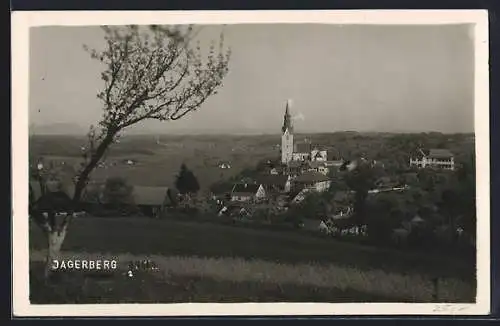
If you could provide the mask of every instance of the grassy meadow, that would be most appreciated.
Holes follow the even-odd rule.
[[[273,146],[277,144],[280,136],[257,136],[253,137],[221,136],[162,136],[158,145],[156,135],[149,136],[137,136],[123,137],[119,143],[112,145],[104,161],[109,165],[105,167],[98,167],[92,174],[92,179],[101,180],[116,176],[125,177],[129,183],[139,186],[164,186],[173,187],[176,175],[179,171],[181,164],[185,163],[195,174],[200,184],[201,190],[205,190],[214,183],[223,179],[227,179],[244,169],[253,167],[262,159],[280,155]],[[30,153],[32,161],[42,156],[46,161],[65,162],[69,173],[77,168],[82,160],[80,148],[85,145],[86,138],[74,136],[58,136],[46,135],[33,137],[30,142]],[[230,163],[232,169],[220,169],[218,165],[224,162]],[[133,165],[125,164],[123,160],[132,160],[137,163]]]
[[[168,284],[174,280],[182,279],[196,288],[214,288],[211,298],[218,296],[229,300],[224,293],[234,286],[237,290],[230,297],[238,301],[280,301],[346,301],[384,301],[433,302],[432,277],[440,277],[439,301],[469,302],[474,300],[473,272],[465,261],[456,258],[404,253],[393,250],[384,250],[305,235],[292,231],[267,231],[204,223],[168,220],[157,220],[137,218],[82,218],[74,221],[63,247],[64,256],[70,259],[86,259],[98,257],[117,260],[122,273],[130,261],[149,258],[159,265],[162,279]],[[44,256],[45,238],[34,224],[29,232],[32,266],[36,270],[36,262],[41,262]],[[205,294],[200,294],[195,290],[193,300],[202,302]],[[32,281],[32,292],[36,293],[36,276]],[[274,300],[266,296],[274,288]],[[310,299],[315,292],[321,293],[316,300]],[[154,285],[150,291],[160,291]],[[240,287],[251,288],[247,293]],[[220,293],[217,286],[220,282],[222,288]]]

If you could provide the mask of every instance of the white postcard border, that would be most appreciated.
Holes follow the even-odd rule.
[[[28,11],[12,13],[12,187],[13,207],[12,211],[13,243],[12,251],[13,257],[13,312],[15,316],[141,316],[216,315],[409,315],[447,315],[451,314],[468,315],[488,314],[490,307],[490,227],[489,128],[488,14],[486,10],[364,10],[338,11],[313,10],[309,11],[188,11],[165,12],[159,11]],[[473,304],[406,304],[354,303],[345,304],[331,303],[291,303],[195,304],[104,304],[80,305],[30,305],[29,298],[28,202],[28,126],[29,28],[39,26],[67,26],[141,24],[189,24],[294,23],[414,25],[447,24],[474,24],[475,56],[475,114],[477,205],[478,216],[477,227],[477,302]]]

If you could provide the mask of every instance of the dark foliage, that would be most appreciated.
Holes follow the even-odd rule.
[[[184,195],[189,194],[194,194],[198,192],[200,188],[198,181],[193,172],[187,168],[187,166],[183,163],[181,166],[179,174],[177,176],[175,184],[177,189],[179,193]]]

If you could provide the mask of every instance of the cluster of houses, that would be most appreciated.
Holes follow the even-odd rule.
[[[328,190],[331,182],[329,175],[331,169],[338,169],[345,165],[344,161],[330,155],[325,147],[313,144],[306,140],[301,143],[294,143],[294,138],[292,122],[289,110],[289,104],[287,103],[282,131],[281,144],[281,160],[277,162],[268,161],[266,168],[261,174],[250,180],[234,184],[229,194],[222,197],[230,199],[225,201],[214,194],[221,206],[219,214],[232,212],[249,211],[249,204],[254,205],[268,201],[272,199],[279,207],[286,209],[289,204],[300,203],[310,191],[320,193]]]
[[[289,110],[289,103],[287,103],[283,121],[280,151],[281,156],[279,162],[269,162],[268,166],[261,174],[249,180],[234,184],[229,194],[221,197],[214,195],[220,207],[219,215],[229,214],[242,215],[249,215],[261,203],[272,201],[280,209],[286,210],[289,206],[300,203],[311,193],[319,193],[329,190],[331,181],[329,175],[332,170],[354,170],[359,163],[367,160],[346,161],[329,153],[328,149],[323,146],[314,144],[307,140],[295,143],[292,119]],[[438,149],[418,150],[419,156],[411,157],[410,162],[410,167],[425,168],[433,167],[454,170],[453,154],[446,150]],[[330,219],[345,219],[351,215],[352,209],[352,193],[348,191],[338,191],[333,199],[336,211],[331,214]],[[375,188],[368,192],[372,194],[389,191],[404,191],[410,187],[405,184],[401,184],[385,180],[378,180]],[[338,232],[366,233],[358,229],[349,231],[343,229]],[[328,233],[336,233],[337,229],[328,228]],[[320,221],[325,228],[330,224],[326,221]],[[379,163],[372,161],[372,167]]]
[[[353,170],[362,159],[358,161],[346,161],[334,155],[323,146],[311,143],[307,138],[301,142],[295,142],[292,118],[289,111],[289,104],[287,102],[283,121],[280,150],[280,159],[274,162],[268,161],[264,170],[257,176],[234,184],[230,190],[221,194],[211,194],[211,198],[216,200],[219,215],[231,214],[248,215],[260,205],[265,205],[272,201],[274,208],[278,210],[285,210],[291,205],[297,204],[304,200],[310,193],[321,193],[327,191],[330,187],[331,182],[329,175],[334,170]],[[133,202],[145,215],[160,216],[166,206],[171,206],[177,197],[169,187],[157,187],[133,186]],[[452,170],[456,167],[452,153],[443,149],[433,149],[429,150],[418,150],[410,159],[410,167],[427,168],[431,167]],[[83,197],[83,204],[90,209],[97,206],[106,206],[106,200],[103,196],[104,184],[89,184]],[[349,192],[339,191],[332,200],[336,201],[334,207],[341,207],[333,216],[342,217],[349,216],[352,211],[350,204],[342,205],[350,201],[342,197],[349,197]],[[408,187],[403,185],[396,185],[388,187],[381,184],[368,192],[373,193],[385,191],[404,190]],[[30,182],[30,189],[35,196],[40,196],[39,185],[35,182]],[[222,169],[230,169],[231,165],[227,162],[220,162],[218,166]],[[134,165],[138,162],[128,159],[121,162],[127,165]],[[73,189],[66,189],[66,193],[72,193]],[[377,163],[373,161],[372,165]]]

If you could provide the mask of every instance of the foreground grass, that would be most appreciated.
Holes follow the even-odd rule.
[[[306,235],[291,231],[278,231],[258,230],[204,223],[134,218],[82,218],[74,221],[62,249],[73,252],[91,252],[128,253],[136,255],[189,256],[220,258],[235,258],[254,259],[279,263],[307,263],[324,264],[333,263],[337,266],[351,267],[361,270],[369,270],[373,269],[402,274],[420,274],[426,277],[458,278],[470,281],[474,281],[475,267],[470,261],[439,255],[409,253],[360,245]],[[42,250],[46,248],[46,241],[42,232],[33,224],[30,229],[30,250]]]
[[[291,284],[280,285],[276,283],[252,281],[237,282],[197,276],[186,276],[171,274],[154,275],[146,273],[138,273],[132,279],[120,273],[104,280],[86,279],[81,275],[68,275],[51,284],[46,284],[42,277],[42,264],[32,263],[30,289],[30,300],[32,304],[79,304],[106,303],[110,304],[121,303],[201,303],[216,302],[221,303],[256,302],[350,302],[381,302],[396,301],[398,298],[389,298],[378,295],[372,295],[351,290],[343,290]]]
[[[309,263],[287,264],[258,260],[248,260],[232,258],[167,257],[149,254],[148,258],[155,262],[160,270],[154,274],[161,276],[158,290],[153,287],[149,291],[156,292],[178,280],[185,280],[187,285],[194,282],[195,286],[213,289],[215,297],[223,291],[222,300],[227,296],[240,301],[264,301],[268,299],[265,295],[269,288],[274,288],[280,295],[275,299],[294,301],[305,300],[339,302],[343,300],[360,302],[374,300],[378,301],[409,302],[444,302],[473,302],[475,294],[474,286],[457,279],[441,279],[436,299],[434,295],[434,288],[430,280],[418,274],[410,274],[404,275],[377,270],[361,270],[356,268],[337,266],[330,264],[317,264]],[[115,259],[118,263],[117,275],[125,275],[130,261],[142,260],[147,257],[128,254],[100,254],[65,252],[61,258],[66,259]],[[32,262],[43,262],[44,252],[32,252]],[[123,280],[114,281],[112,287],[122,288],[131,282]],[[32,281],[33,293],[37,292],[36,277]],[[193,300],[196,301],[200,299],[195,289]],[[283,287],[290,290],[282,293]],[[318,298],[314,297],[313,293],[319,293]],[[135,299],[143,300],[141,295]],[[73,284],[80,282],[72,280]]]

